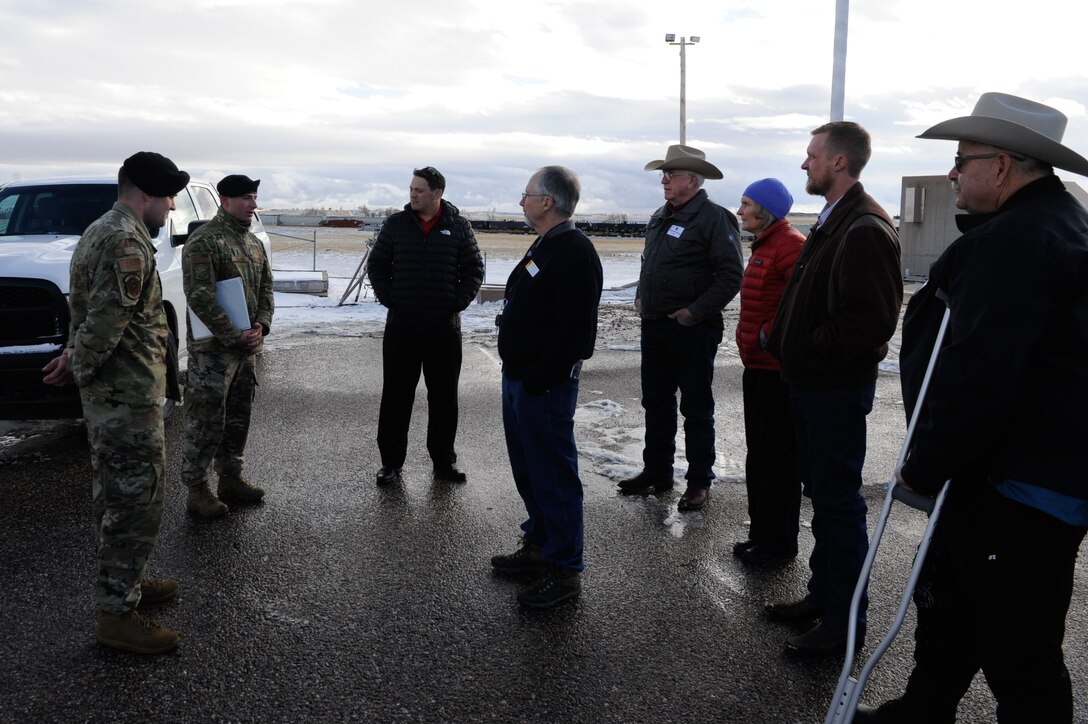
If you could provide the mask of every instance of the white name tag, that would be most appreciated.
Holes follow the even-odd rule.
[[[540,270],[533,260],[529,260],[524,266],[524,267],[533,278],[538,274]]]
[[[676,238],[680,238],[685,228],[674,224],[668,231],[667,234],[672,237]]]

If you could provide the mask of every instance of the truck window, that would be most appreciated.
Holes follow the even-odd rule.
[[[192,186],[191,188],[202,219],[213,219],[217,213],[219,206],[218,201],[213,193],[208,189],[202,186]]]

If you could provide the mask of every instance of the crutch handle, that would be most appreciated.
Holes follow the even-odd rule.
[[[907,488],[893,480],[891,483],[892,489],[892,497],[896,500],[905,504],[913,508],[924,512],[928,515],[932,513],[935,501],[935,497],[914,491]]]

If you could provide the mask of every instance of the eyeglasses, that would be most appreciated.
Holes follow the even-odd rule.
[[[968,161],[973,160],[991,159],[1003,154],[1017,161],[1024,161],[1026,158],[1007,152],[995,152],[991,153],[966,155],[956,154],[954,158],[954,163],[957,173],[962,173],[964,167]]]
[[[688,176],[692,175],[692,172],[686,171],[661,171],[660,178],[667,181],[671,181],[673,177],[680,176]]]
[[[549,194],[533,193],[523,192],[521,196],[521,201],[524,202],[526,198],[531,197],[546,197],[551,195]]]

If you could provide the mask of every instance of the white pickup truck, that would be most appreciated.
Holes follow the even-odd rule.
[[[70,319],[68,303],[70,259],[81,234],[88,225],[112,207],[117,198],[117,178],[59,178],[11,182],[0,186],[0,420],[75,418],[83,416],[77,389],[73,386],[60,388],[43,384],[41,369],[66,346]],[[186,359],[185,345],[187,322],[181,263],[181,247],[195,223],[212,219],[219,207],[217,191],[207,182],[193,181],[175,197],[176,209],[154,239],[156,262],[162,285],[164,305],[182,369]],[[271,260],[271,242],[258,217],[253,222],[253,231],[263,242]]]

